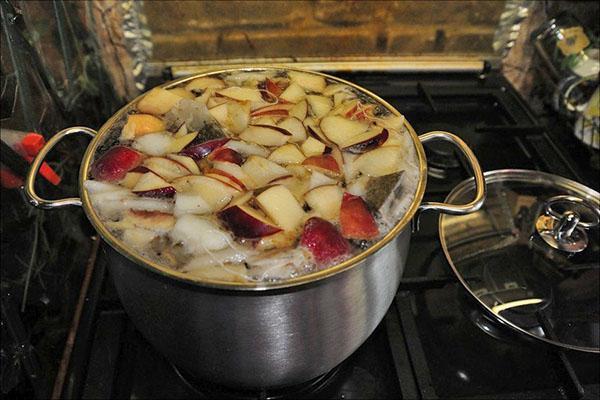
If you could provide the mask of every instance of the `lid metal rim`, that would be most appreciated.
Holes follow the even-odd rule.
[[[577,182],[561,176],[533,170],[507,169],[489,171],[485,172],[486,185],[495,182],[511,179],[525,182],[545,182],[558,184],[565,188],[584,194],[586,198],[600,204],[600,194],[592,189]],[[449,252],[446,239],[443,228],[443,219],[449,216],[443,214],[439,216],[438,228],[442,249],[448,262],[456,276],[466,291],[477,301],[486,312],[500,323],[513,329],[529,337],[558,347],[590,353],[600,353],[600,348],[580,346],[560,342],[545,338],[535,335],[516,325],[509,320],[494,312],[482,301],[475,295],[459,272],[452,259]],[[450,202],[473,184],[474,178],[469,178],[458,184],[448,195],[444,201]]]
[[[84,212],[96,230],[109,245],[130,260],[148,270],[166,277],[199,287],[205,287],[213,289],[252,291],[268,291],[298,286],[320,281],[349,270],[358,265],[369,256],[382,248],[395,238],[406,227],[417,211],[425,191],[427,172],[427,167],[424,149],[415,131],[408,121],[404,118],[404,126],[410,135],[416,151],[420,178],[415,191],[413,201],[403,216],[386,235],[366,250],[341,263],[322,270],[279,282],[228,282],[190,277],[189,275],[170,269],[139,255],[132,249],[110,232],[103,224],[91,205],[90,197],[84,187],[83,182],[88,179],[88,173],[95,153],[112,126],[133,106],[137,104],[146,93],[143,93],[119,110],[103,124],[98,133],[88,146],[82,161],[79,174],[80,195]],[[353,83],[340,78],[319,72],[274,65],[267,67],[232,68],[209,71],[170,81],[156,87],[165,88],[170,88],[200,77],[224,73],[237,72],[259,72],[273,70],[300,71],[322,76],[328,79],[345,84],[371,97],[397,116],[403,115],[390,104],[372,92]]]

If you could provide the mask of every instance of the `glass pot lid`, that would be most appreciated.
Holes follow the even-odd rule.
[[[445,215],[440,216],[440,236],[443,249],[450,264],[460,281],[476,300],[483,305],[494,318],[524,334],[564,347],[591,352],[600,352],[600,248],[599,233],[600,211],[600,194],[581,184],[558,176],[536,171],[520,170],[499,170],[485,173],[488,194],[483,207],[477,212],[463,216]],[[475,189],[472,179],[458,185],[448,196],[446,202],[455,203],[472,198]]]

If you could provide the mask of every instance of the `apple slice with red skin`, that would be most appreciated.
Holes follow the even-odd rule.
[[[143,166],[147,167],[151,171],[162,178],[169,182],[177,178],[188,175],[191,173],[184,165],[178,162],[168,158],[162,157],[149,157],[144,160]]]
[[[351,252],[351,247],[347,240],[341,235],[334,225],[324,219],[317,217],[312,217],[305,222],[300,242],[301,245],[310,251],[319,266],[326,266],[339,260]]]
[[[385,143],[389,135],[388,130],[384,128],[381,130],[370,130],[361,134],[356,135],[340,145],[341,149],[345,151],[356,154],[361,154],[378,147]]]
[[[211,161],[220,161],[233,163],[239,165],[243,164],[243,157],[239,153],[232,149],[224,147],[221,147],[214,150],[213,152],[209,154],[208,159]]]
[[[249,125],[239,136],[240,139],[258,144],[258,145],[269,146],[280,146],[286,143],[292,135],[285,130],[276,126],[260,125]]]
[[[239,191],[243,191],[247,189],[245,185],[239,180],[234,176],[224,171],[215,168],[211,168],[205,172],[205,176],[211,177],[220,181],[230,186]]]
[[[132,190],[132,192],[139,196],[157,198],[171,198],[175,195],[176,191],[174,187],[159,176],[152,172],[146,172],[139,180]]]
[[[258,87],[261,92],[262,97],[264,101],[272,102],[276,100],[283,91],[283,89],[277,85],[277,83],[270,79],[266,77],[265,81],[261,82]]]
[[[118,181],[124,178],[127,173],[139,166],[142,162],[144,157],[142,153],[128,147],[122,146],[115,146],[108,150],[93,163],[89,174],[95,179],[105,181]]]
[[[192,144],[187,147],[178,153],[187,156],[197,161],[209,155],[211,152],[227,143],[231,139],[227,138],[221,139],[215,139],[200,143],[196,144]]]
[[[193,174],[198,175],[202,174],[198,166],[194,160],[190,157],[176,154],[167,154],[167,158],[168,158],[182,165],[192,173]]]
[[[317,170],[331,176],[339,176],[341,173],[338,163],[332,155],[328,154],[325,154],[317,156],[312,156],[305,159],[301,164],[305,166],[310,170]]]
[[[376,238],[379,234],[379,230],[376,223],[365,202],[360,196],[356,196],[349,193],[345,192],[343,196],[340,211],[340,223],[342,235],[346,238],[350,239],[365,240],[370,240]]]
[[[263,107],[253,110],[250,114],[251,117],[256,117],[265,115],[278,116],[289,116],[289,110],[293,108],[295,104],[283,103],[279,103],[277,104]]]
[[[229,206],[217,214],[217,215],[234,234],[237,238],[255,239],[274,234],[283,230],[270,222],[256,210],[244,204]]]

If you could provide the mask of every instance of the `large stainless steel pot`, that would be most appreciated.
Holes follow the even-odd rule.
[[[234,283],[189,280],[186,276],[139,257],[105,228],[92,207],[88,194],[83,188],[94,155],[114,124],[140,100],[141,96],[114,114],[98,131],[82,127],[69,128],[57,133],[47,144],[34,161],[27,177],[25,191],[34,206],[49,209],[70,205],[82,206],[92,224],[108,244],[109,267],[124,307],[142,334],[177,366],[200,378],[235,387],[272,387],[301,383],[327,372],[343,361],[363,343],[383,318],[397,290],[406,260],[411,233],[410,222],[417,219],[419,211],[432,210],[453,214],[466,214],[480,209],[485,196],[484,176],[473,153],[461,139],[450,133],[438,131],[418,136],[407,121],[405,126],[413,141],[418,158],[420,177],[414,199],[407,212],[387,235],[365,252],[331,268],[276,284]],[[474,173],[477,189],[475,198],[467,204],[421,203],[426,184],[427,166],[422,143],[433,140],[444,140],[453,143],[466,157]],[[67,135],[85,133],[93,138],[84,155],[79,174],[80,199],[44,200],[34,192],[34,179],[45,156],[56,143]],[[394,114],[400,115],[393,107],[374,94],[349,82],[324,74],[320,74],[331,80],[347,84],[377,100]],[[228,70],[197,75],[167,83],[162,86],[168,88],[201,76],[234,71]],[[244,71],[264,70],[264,68],[249,68]]]

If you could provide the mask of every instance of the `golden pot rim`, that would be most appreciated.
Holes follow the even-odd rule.
[[[151,271],[161,275],[198,286],[216,289],[228,289],[248,291],[262,291],[294,287],[320,281],[352,269],[360,264],[364,260],[381,249],[395,238],[409,223],[417,211],[425,191],[427,176],[427,166],[425,152],[418,136],[408,121],[404,117],[404,126],[410,135],[418,157],[419,179],[412,203],[399,221],[378,241],[364,251],[336,265],[317,271],[282,281],[268,282],[229,282],[217,280],[202,279],[177,271],[148,259],[140,255],[109,231],[101,221],[92,206],[90,198],[83,184],[88,178],[88,174],[95,152],[109,133],[112,126],[120,120],[122,116],[138,103],[147,92],[144,92],[116,112],[102,125],[97,134],[88,146],[82,161],[79,174],[80,195],[83,208],[88,218],[96,230],[108,244],[131,261]],[[170,81],[155,87],[168,89],[200,77],[236,72],[257,72],[273,70],[298,71],[322,76],[330,80],[345,84],[373,98],[395,115],[402,116],[393,106],[374,93],[349,81],[324,73],[296,68],[275,65],[255,67],[232,68],[209,71]]]

